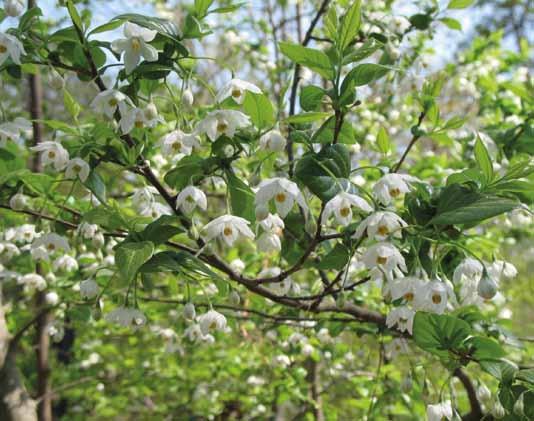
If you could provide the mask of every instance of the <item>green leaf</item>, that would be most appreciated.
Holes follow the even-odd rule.
[[[65,133],[72,135],[78,135],[78,131],[71,125],[68,124],[64,122],[57,120],[41,120],[39,121],[54,130],[60,130]]]
[[[416,344],[424,350],[439,356],[447,358],[449,355],[449,350],[453,350],[459,347],[462,343],[471,333],[471,328],[468,323],[456,317],[448,315],[441,315],[423,312],[417,312],[414,319],[413,330],[413,334]]]
[[[410,15],[409,20],[412,26],[420,30],[424,30],[428,29],[432,21],[432,16],[431,16],[427,14],[415,14],[411,16]]]
[[[248,91],[247,90],[243,105],[243,109],[246,114],[249,115],[254,125],[259,129],[270,127],[275,123],[275,112],[272,104],[268,97],[264,94],[258,94]]]
[[[106,186],[100,175],[93,169],[89,174],[86,180],[83,184],[92,192],[101,203],[106,204]]]
[[[352,81],[356,87],[366,85],[372,83],[386,75],[392,69],[391,67],[378,64],[368,63],[364,63],[357,66],[350,71],[346,76],[343,82],[341,90],[342,92]]]
[[[347,180],[349,177],[351,168],[350,155],[347,147],[344,144],[326,145],[319,153],[307,153],[298,161],[295,170],[296,178],[303,184],[309,188],[311,192],[317,196],[323,201],[328,201],[347,186]]]
[[[126,225],[124,220],[120,214],[116,211],[110,208],[103,206],[99,206],[92,209],[84,214],[83,219],[84,221],[95,224],[108,229],[113,230],[120,228]]]
[[[333,249],[329,253],[322,257],[320,262],[317,264],[317,268],[324,270],[334,270],[332,269],[341,270],[345,266],[348,261],[350,257],[349,249],[345,245],[341,243],[337,243]]]
[[[254,199],[255,195],[251,189],[246,183],[236,176],[234,172],[230,169],[226,171],[226,177],[232,212],[232,214],[245,218],[251,222],[255,222],[255,212]]]
[[[204,17],[207,13],[209,8],[210,7],[214,0],[195,0],[194,5],[194,11],[196,15],[200,18]]]
[[[48,195],[52,187],[54,181],[52,177],[46,174],[42,173],[37,173],[25,172],[20,175],[21,181],[29,188],[37,193],[44,195]]]
[[[290,116],[284,120],[288,123],[299,124],[304,123],[308,123],[324,119],[331,116],[331,113],[325,112],[307,112],[299,114]]]
[[[151,17],[133,13],[129,13],[116,16],[113,20],[129,21],[143,27],[157,31],[161,35],[173,41],[178,44],[183,48],[184,48],[180,42],[182,35],[180,30],[176,24],[168,20],[156,17]]]
[[[468,7],[472,4],[474,0],[451,0],[447,7],[447,9],[463,9]]]
[[[116,265],[123,280],[128,283],[132,281],[136,276],[139,269],[143,264],[151,258],[154,252],[154,244],[149,241],[145,241],[141,242],[134,242],[122,243],[116,248],[115,257]]]
[[[460,31],[462,30],[462,26],[460,22],[457,20],[453,18],[448,17],[445,17],[438,19],[443,23],[449,28],[455,30]]]
[[[361,15],[360,0],[356,0],[358,1],[354,1],[352,5],[341,19],[339,31],[338,45],[341,52],[343,52],[347,46],[351,43],[358,34],[361,22]]]
[[[63,92],[64,94],[64,104],[65,108],[75,120],[78,116],[81,110],[81,106],[80,105],[65,88]]]
[[[124,20],[115,18],[113,20],[109,22],[99,26],[90,31],[88,35],[92,35],[94,34],[101,33],[114,30],[121,26],[124,22]]]
[[[19,24],[18,28],[20,32],[25,32],[30,29],[34,19],[40,16],[42,16],[42,10],[37,7],[33,7],[27,11],[20,17]]]
[[[343,60],[343,64],[349,64],[355,62],[360,61],[368,57],[378,50],[384,47],[384,44],[374,38],[368,38],[362,46],[345,56]]]
[[[311,143],[316,143],[327,144],[332,142],[334,136],[335,128],[335,118],[336,117],[332,116],[315,132],[311,140]],[[338,143],[347,144],[354,144],[356,141],[353,128],[351,122],[347,120],[344,120],[338,135]]]
[[[327,79],[332,80],[334,72],[329,57],[322,51],[287,42],[280,42],[279,44],[280,50],[284,55],[294,62],[306,67]]]
[[[518,368],[514,363],[505,359],[501,358],[499,359],[488,359],[480,361],[479,363],[483,370],[484,370],[502,382],[507,383],[511,383],[513,380]]]
[[[317,111],[321,105],[322,99],[326,94],[324,90],[320,87],[314,85],[310,85],[302,88],[300,94],[300,104],[301,108],[305,111]]]
[[[381,126],[378,133],[376,142],[378,147],[379,151],[386,155],[388,154],[391,148],[390,140],[388,134],[383,126]]]
[[[518,371],[515,377],[515,378],[529,383],[533,385],[534,385],[534,369],[530,368],[532,369],[523,369]]]
[[[193,183],[194,178],[203,177],[203,159],[196,155],[191,155],[183,158],[177,163],[175,167],[164,176],[164,179],[167,184],[177,190],[181,190],[188,185]]]
[[[430,221],[431,224],[440,225],[465,224],[477,223],[487,219],[509,211],[517,207],[519,203],[515,200],[489,195],[484,195],[468,188],[457,184],[453,184],[443,189],[439,197],[437,213],[435,217]]]
[[[75,7],[72,1],[73,0],[67,0],[67,8],[70,16],[73,23],[79,31],[83,33],[84,32],[82,20]]]
[[[445,130],[456,129],[460,128],[464,125],[467,120],[468,119],[464,117],[454,116],[445,123],[441,130]]]
[[[484,337],[478,336],[473,336],[466,341],[466,345],[472,348],[472,357],[477,360],[492,359],[497,359],[503,357],[505,353],[499,343],[492,339]]]
[[[164,243],[177,234],[184,232],[184,229],[175,225],[180,223],[179,218],[175,216],[168,215],[164,215],[147,225],[143,231],[138,234],[142,240],[149,241],[157,245]]]
[[[221,14],[233,12],[237,10],[243,6],[247,4],[247,2],[241,2],[239,3],[238,3],[226,6],[215,8],[211,10],[209,10],[208,14],[214,14],[216,13]]]
[[[211,269],[200,260],[191,254],[184,252],[164,251],[154,255],[138,269],[140,273],[168,272],[183,273],[189,273],[211,278],[219,279],[218,275],[214,273]]]
[[[494,177],[493,167],[492,163],[491,158],[486,147],[480,138],[478,137],[475,144],[474,151],[476,161],[484,176],[486,184],[490,183]]]

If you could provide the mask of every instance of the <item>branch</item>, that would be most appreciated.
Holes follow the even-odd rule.
[[[469,401],[471,409],[470,413],[469,413],[461,418],[465,421],[475,421],[479,420],[483,418],[483,414],[481,406],[477,396],[475,388],[471,380],[467,374],[460,368],[454,369],[453,375],[458,378],[464,387],[466,391]]]
[[[394,173],[398,172],[400,168],[405,160],[408,154],[417,141],[421,136],[418,130],[426,114],[426,111],[422,111],[419,116],[418,120],[415,126],[413,126],[417,129],[410,142],[398,163],[393,167],[391,172]]]

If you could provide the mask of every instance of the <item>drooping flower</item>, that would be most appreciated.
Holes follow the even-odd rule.
[[[259,226],[263,229],[263,233],[259,236],[257,242],[258,250],[264,252],[268,253],[274,251],[281,251],[281,239],[282,231],[285,225],[282,219],[278,215],[274,215],[269,213],[267,217],[259,222]]]
[[[35,225],[29,224],[23,224],[16,229],[14,240],[19,243],[31,243],[36,238],[37,234]]]
[[[10,57],[15,64],[20,65],[21,63],[20,58],[22,54],[26,54],[22,43],[15,37],[9,34],[0,32],[0,66]]]
[[[139,208],[139,212],[141,216],[150,217],[156,219],[164,215],[173,215],[173,211],[168,205],[154,201],[155,202],[148,203],[144,206]]]
[[[132,197],[132,203],[137,210],[144,208],[148,205],[152,204],[155,200],[154,195],[159,194],[156,188],[152,186],[147,186],[140,188],[136,189]]]
[[[396,338],[389,342],[386,346],[386,352],[390,358],[394,358],[402,354],[409,354],[410,350],[407,340],[403,338]]]
[[[196,312],[194,304],[190,302],[187,302],[184,307],[183,314],[185,319],[190,321],[195,319],[196,315]]]
[[[397,277],[402,276],[402,272],[406,272],[407,269],[404,258],[398,249],[393,244],[386,242],[381,242],[371,246],[363,253],[362,260],[365,265],[370,271],[371,278],[375,280],[383,279],[384,275],[387,280],[392,280],[395,276]]]
[[[233,79],[221,89],[216,97],[216,101],[220,102],[229,97],[232,97],[235,102],[239,104],[243,104],[245,97],[246,91],[248,91],[257,94],[261,94],[262,92],[257,86],[249,82],[238,79]]]
[[[41,152],[41,162],[45,165],[51,164],[56,171],[62,171],[68,163],[69,159],[69,154],[67,150],[58,142],[52,141],[46,141],[42,142],[35,146],[30,148],[32,151]]]
[[[336,220],[340,225],[347,226],[352,220],[353,213],[352,212],[352,207],[355,207],[364,213],[372,212],[372,207],[364,199],[357,195],[344,192],[340,192],[326,203],[322,216],[321,221],[325,225],[332,214],[334,215]]]
[[[448,299],[448,289],[445,283],[438,280],[434,280],[420,286],[421,290],[417,293],[415,307],[420,310],[423,310],[439,314],[441,314],[446,310]]]
[[[20,117],[16,117],[13,121],[0,124],[0,147],[5,148],[8,141],[12,141],[18,144],[22,143],[21,142],[20,137],[21,133],[25,133],[31,130],[32,126],[30,122],[24,118]]]
[[[415,312],[409,308],[404,306],[393,308],[388,314],[386,318],[386,324],[388,328],[392,328],[396,326],[398,330],[403,332],[407,331],[412,334]]]
[[[198,318],[200,329],[203,335],[206,335],[216,330],[219,331],[224,331],[227,325],[227,321],[224,315],[212,309],[207,312],[208,313],[203,314]]]
[[[118,307],[106,315],[105,318],[106,321],[118,324],[124,327],[128,327],[137,328],[141,327],[146,324],[146,316],[139,310],[135,308],[125,307]]]
[[[240,235],[254,240],[255,235],[250,229],[248,225],[251,224],[246,219],[231,215],[223,215],[213,220],[204,226],[203,231],[207,232],[204,238],[207,243],[217,237],[221,238],[229,246],[233,245]]]
[[[119,107],[119,110],[122,105],[127,104],[133,106],[132,102],[126,95],[119,91],[114,89],[108,89],[97,94],[91,103],[91,107],[95,109],[95,111],[103,113],[110,118],[113,118],[116,111]]]
[[[16,245],[9,242],[0,242],[0,260],[1,262],[5,262],[10,260],[14,257],[15,257],[21,254],[19,249]]]
[[[79,178],[83,182],[85,182],[89,176],[90,170],[89,164],[80,158],[73,158],[67,163],[65,171],[65,175],[68,179],[72,179]]]
[[[293,207],[295,202],[299,205],[306,215],[308,212],[308,207],[304,198],[296,183],[284,178],[278,178],[266,179],[259,184],[255,199],[256,208],[262,208],[266,207],[271,199],[274,199],[275,206],[278,214],[284,219]]]
[[[192,107],[192,106],[194,102],[194,97],[193,92],[189,89],[185,89],[182,94],[182,101],[183,105],[189,108]]]
[[[451,401],[447,400],[447,401],[436,403],[438,404],[432,404],[427,406],[427,421],[441,421],[445,418],[452,421],[453,415],[452,407],[451,405]]]
[[[83,222],[78,226],[78,231],[81,237],[85,239],[91,239],[97,234],[98,230],[98,225],[85,222]]]
[[[29,197],[21,193],[17,193],[11,197],[9,203],[10,207],[14,210],[20,211],[21,210],[25,209],[28,205],[29,201]]]
[[[80,282],[80,294],[83,299],[89,299],[93,298],[97,296],[100,290],[100,288],[98,284],[92,279],[87,279]]]
[[[11,17],[15,17],[20,15],[25,9],[25,4],[24,0],[5,0],[4,5],[4,10],[7,15]]]
[[[398,198],[403,194],[409,192],[411,189],[410,183],[418,181],[418,179],[412,176],[402,174],[390,173],[392,174],[387,174],[377,181],[373,188],[373,192],[376,198],[384,205],[389,205],[394,199]]]
[[[387,290],[390,295],[392,300],[395,301],[401,299],[407,305],[412,305],[416,297],[416,294],[420,292],[423,281],[415,277],[410,276],[397,279],[387,285]]]
[[[54,272],[55,271],[60,271],[71,272],[77,270],[78,270],[78,263],[76,259],[69,255],[62,255],[64,256],[59,256],[53,263]]]
[[[124,62],[126,74],[132,73],[142,57],[149,62],[156,61],[158,58],[158,53],[156,49],[148,43],[154,40],[157,34],[157,31],[147,29],[133,23],[127,22],[124,26],[124,34],[127,38],[118,39],[112,42],[111,47],[115,52],[120,54],[124,52]]]
[[[272,152],[280,152],[284,151],[287,143],[286,138],[277,130],[271,130],[260,137],[259,143],[260,149]]]
[[[197,135],[193,134],[187,134],[180,130],[174,130],[166,135],[161,139],[161,143],[162,153],[166,156],[174,156],[178,154],[190,155],[194,148],[199,148],[200,146]]]
[[[37,290],[41,291],[45,289],[47,284],[45,279],[41,275],[34,273],[31,273],[21,276],[16,280],[19,285],[23,285],[25,290],[31,290],[29,291]]]
[[[184,214],[190,214],[197,207],[205,211],[207,208],[207,199],[205,193],[201,190],[193,186],[186,186],[178,195],[176,199],[176,208],[181,210]]]
[[[466,279],[471,280],[478,282],[482,276],[484,269],[483,265],[477,260],[472,258],[465,258],[455,269],[453,275],[453,279],[454,283],[458,283]]]
[[[55,233],[48,233],[36,239],[32,244],[32,249],[36,249],[40,247],[43,247],[49,255],[57,251],[69,252],[70,248],[69,244],[66,238],[59,235]]]
[[[140,129],[153,127],[162,120],[154,109],[153,105],[149,104],[146,108],[134,107],[122,111],[122,116],[119,124],[122,132],[125,134],[129,133],[135,128]]]
[[[354,238],[361,238],[364,233],[366,232],[368,238],[375,239],[379,241],[384,241],[390,234],[398,238],[402,238],[401,228],[406,227],[407,223],[403,219],[393,212],[387,211],[378,211],[365,218],[358,226],[353,237]]]
[[[277,282],[269,282],[264,284],[264,286],[276,295],[282,296],[288,294],[292,288],[293,284],[294,284],[292,279],[289,275],[282,280]],[[274,277],[279,276],[282,271],[279,267],[270,267],[262,269],[258,275],[259,279],[273,278]]]
[[[196,129],[197,133],[205,133],[211,141],[214,141],[223,134],[231,138],[234,136],[237,129],[245,127],[250,125],[250,118],[241,112],[236,110],[217,110],[211,112],[201,121],[199,123]]]

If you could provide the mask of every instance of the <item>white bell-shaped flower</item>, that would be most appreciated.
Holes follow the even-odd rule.
[[[243,218],[231,215],[223,215],[213,220],[204,226],[203,231],[206,233],[204,238],[207,243],[217,237],[222,239],[228,246],[232,246],[237,239],[242,236],[252,239],[256,237],[249,227],[250,222]]]
[[[124,52],[124,62],[126,73],[129,74],[136,68],[142,56],[148,62],[156,61],[158,58],[158,53],[156,49],[148,43],[154,40],[157,34],[157,31],[147,29],[133,23],[127,22],[124,26],[124,34],[126,38],[119,39],[112,42],[111,47],[115,52],[120,54]]]
[[[193,186],[186,186],[178,195],[176,199],[176,208],[181,210],[183,213],[188,214],[192,213],[197,206],[204,211],[207,209],[207,199],[205,193],[201,190]]]
[[[274,198],[274,201],[277,212],[284,219],[293,207],[295,202],[299,205],[307,216],[308,211],[308,207],[304,198],[296,183],[284,178],[271,178],[261,182],[258,188],[255,199],[255,208],[268,206],[268,202]]]
[[[365,200],[359,196],[345,192],[340,192],[326,203],[322,216],[321,221],[325,225],[332,214],[333,214],[336,220],[340,225],[347,226],[352,220],[353,215],[352,211],[352,207],[355,207],[364,213],[372,212],[373,208]]]
[[[216,99],[217,102],[220,102],[229,97],[232,97],[235,102],[239,104],[243,104],[245,97],[246,92],[249,91],[256,94],[261,94],[262,92],[257,86],[249,82],[238,79],[233,79],[225,85],[218,93]]]

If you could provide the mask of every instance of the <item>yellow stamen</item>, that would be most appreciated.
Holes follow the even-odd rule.
[[[286,199],[286,195],[283,193],[279,193],[275,195],[275,201],[280,202],[278,203],[283,203]]]

